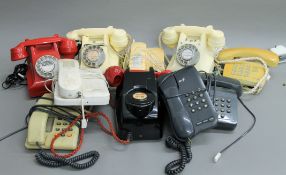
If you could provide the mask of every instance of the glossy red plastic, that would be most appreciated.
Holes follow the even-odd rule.
[[[110,86],[115,87],[119,86],[123,79],[124,75],[124,71],[121,67],[117,66],[113,66],[109,67],[105,72],[104,75],[106,79]]]

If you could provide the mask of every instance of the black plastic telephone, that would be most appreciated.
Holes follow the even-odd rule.
[[[230,130],[234,130],[237,125],[238,121],[238,117],[237,108],[238,99],[242,94],[242,88],[240,82],[237,80],[221,76],[215,76],[211,74],[207,74],[203,73],[201,76],[206,86],[210,96],[212,99],[215,108],[218,114],[218,122],[216,128],[217,129]]]
[[[201,78],[200,74],[193,66],[189,66],[182,69],[172,73],[166,75],[159,78],[158,82],[159,90],[161,97],[169,115],[171,126],[174,132],[173,132],[176,138],[182,141],[186,141],[186,140],[207,129],[215,127],[217,123],[217,119],[218,115],[216,112],[210,97],[203,81]]]

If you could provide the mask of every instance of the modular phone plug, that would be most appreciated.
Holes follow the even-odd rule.
[[[208,92],[213,102],[215,108],[218,114],[218,120],[217,124],[216,129],[229,130],[233,130],[236,128],[238,121],[238,114],[237,107],[238,99],[242,94],[242,87],[239,81],[237,80],[221,76],[216,76],[212,74],[208,74],[202,73],[201,76],[208,90]]]
[[[210,97],[198,71],[193,66],[189,66],[182,69],[172,73],[160,77],[158,81],[159,91],[169,115],[170,122],[173,133],[178,140],[185,141],[191,138],[201,132],[207,129],[215,127],[217,123],[217,119],[218,115],[213,105]]]
[[[125,72],[123,83],[120,87],[117,88],[116,94],[117,98],[116,115],[116,121],[118,133],[120,138],[125,139],[127,138],[131,140],[151,140],[160,139],[162,136],[162,118],[158,114],[158,104],[157,85],[153,68],[149,68],[151,69],[147,72],[139,72],[137,71],[133,72],[128,69]]]

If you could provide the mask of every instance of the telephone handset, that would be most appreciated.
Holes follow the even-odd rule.
[[[120,60],[123,56],[120,52],[127,48],[130,40],[125,30],[113,28],[114,27],[110,26],[106,28],[84,28],[76,30],[71,31],[67,33],[67,37],[81,42],[81,47],[79,57],[81,64],[81,68],[91,67],[92,68],[100,68],[103,74],[109,67],[114,66],[119,66]]]
[[[34,111],[31,116],[29,120],[27,138],[26,137],[25,147],[28,149],[50,149],[51,142],[54,137],[54,135],[58,133],[67,127],[69,123],[59,118],[57,118],[45,112],[39,111]],[[55,149],[70,150],[74,150],[77,146],[79,133],[79,129],[77,126],[73,126],[69,131],[60,137],[55,141],[54,147]],[[52,105],[52,101],[45,99],[39,99],[36,105]],[[43,97],[52,98],[51,94],[45,94]]]
[[[29,94],[31,97],[40,96],[47,92],[44,85],[50,86],[51,82],[45,82],[45,80],[53,78],[57,71],[57,60],[61,58],[68,58],[73,59],[77,51],[77,46],[75,41],[73,40],[61,37],[59,35],[55,35],[51,37],[40,38],[29,40],[31,39],[27,39],[19,44],[15,47],[11,49],[11,60],[16,61],[24,59],[27,59],[28,63],[28,69],[26,74]]]
[[[216,128],[218,129],[229,130],[234,130],[237,125],[238,121],[238,114],[237,105],[238,99],[242,94],[242,88],[240,82],[237,80],[221,76],[217,76],[212,74],[208,74],[202,73],[201,76],[205,84],[209,94],[213,102],[215,108],[218,114],[218,120]]]
[[[207,129],[215,127],[217,122],[217,114],[214,107],[203,81],[200,76],[199,72],[193,66],[189,66],[177,71],[160,77],[158,81],[159,92],[165,106],[169,115],[171,127],[172,128],[177,139],[184,141]]]
[[[198,71],[203,71],[209,73],[213,72],[214,64],[214,59],[219,50],[225,46],[225,40],[224,33],[219,30],[214,30],[212,26],[203,27],[193,26],[188,26],[183,25],[170,27],[165,28],[161,34],[159,40],[159,46],[162,41],[168,47],[173,49],[177,45],[176,53],[172,57],[167,68],[169,70],[175,71],[187,66],[194,65]]]
[[[253,89],[244,91],[246,93],[256,93],[260,92],[265,83],[268,76],[269,71],[267,66],[274,67],[278,65],[279,61],[279,56],[274,53],[270,51],[262,49],[256,48],[228,48],[230,49],[225,49],[220,52],[218,56],[216,61],[220,64],[224,64],[223,72],[223,76],[239,80],[243,86],[249,89],[248,87],[253,87]]]
[[[164,56],[164,52],[162,48],[147,48],[147,47],[146,43],[142,42],[133,42],[131,46],[130,52],[130,56],[124,60],[124,64],[123,68],[125,69],[129,68],[129,70],[148,71],[152,66],[155,71],[160,72],[165,70]]]
[[[108,89],[106,80],[102,73],[99,69],[91,68],[86,68],[80,69],[79,65],[78,60],[69,60],[59,60],[58,63],[59,67],[59,71],[58,80],[55,85],[54,96],[54,103],[57,105],[69,106],[92,105],[105,105],[109,104],[110,96]]]

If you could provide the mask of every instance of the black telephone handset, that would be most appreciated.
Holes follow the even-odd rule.
[[[238,117],[237,108],[238,99],[236,99],[242,95],[242,87],[239,81],[237,80],[221,76],[217,76],[209,74],[202,73],[201,76],[208,90],[210,96],[213,101],[214,106],[218,114],[218,122],[216,128],[217,129],[230,130],[234,130],[237,125],[238,121]]]
[[[193,66],[189,66],[182,69],[172,73],[166,75],[159,78],[158,81],[159,92],[164,104],[166,108],[170,119],[170,123],[173,130],[176,138],[182,141],[184,141],[207,129],[215,127],[217,122],[217,114],[207,90],[199,72]]]

